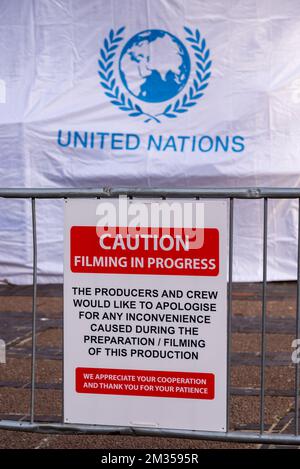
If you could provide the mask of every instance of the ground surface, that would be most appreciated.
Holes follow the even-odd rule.
[[[268,287],[267,332],[265,415],[265,427],[267,432],[284,433],[293,433],[295,424],[294,415],[295,368],[291,360],[291,341],[295,338],[296,312],[296,283],[272,283]],[[257,284],[236,284],[234,288],[233,305],[231,375],[231,430],[257,431],[259,427],[260,352],[261,302],[261,286]],[[27,420],[30,406],[31,336],[31,312],[32,304],[30,287],[0,286],[0,338],[7,342],[7,364],[0,364],[0,419]],[[62,408],[62,287],[58,285],[38,287],[37,358],[37,384],[35,414],[37,421],[60,421]],[[257,448],[261,445],[212,442],[166,438],[113,436],[57,435],[36,434],[20,432],[0,431],[0,448],[105,448],[109,449],[128,448],[184,448],[188,449],[205,448]],[[263,447],[275,447],[272,445],[263,445]]]

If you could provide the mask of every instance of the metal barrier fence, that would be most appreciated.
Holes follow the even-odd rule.
[[[243,188],[225,189],[221,188],[195,189],[134,189],[120,188],[114,189],[104,188],[102,189],[0,189],[0,198],[16,199],[31,199],[32,213],[33,253],[33,286],[31,368],[31,397],[30,420],[26,421],[6,420],[0,420],[0,429],[50,433],[102,434],[174,437],[233,442],[288,444],[300,445],[299,424],[299,364],[295,364],[294,424],[294,432],[287,434],[274,434],[265,432],[265,380],[266,358],[266,318],[267,296],[267,257],[268,221],[268,199],[298,199],[298,215],[300,220],[300,189],[290,188]],[[37,242],[36,219],[36,199],[96,198],[114,198],[125,195],[131,198],[198,198],[229,199],[229,266],[228,289],[228,352],[227,405],[227,432],[209,432],[151,428],[68,424],[63,423],[39,422],[35,418],[36,360],[36,330],[37,308]],[[233,216],[235,199],[263,199],[263,271],[261,313],[260,389],[259,395],[260,405],[260,419],[258,432],[248,431],[230,431],[230,397],[231,329],[233,283],[232,279],[233,269]],[[297,293],[295,338],[300,340],[300,223],[298,223]]]

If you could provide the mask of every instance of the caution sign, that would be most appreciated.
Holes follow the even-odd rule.
[[[227,203],[223,201],[172,200],[166,201],[133,201],[122,198],[117,200],[66,200],[65,205],[64,313],[64,414],[66,423],[97,424],[216,431],[226,431],[227,321],[226,289],[227,279]]]

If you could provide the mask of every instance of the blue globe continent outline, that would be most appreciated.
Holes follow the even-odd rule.
[[[119,62],[119,71],[121,80],[127,91],[135,97],[145,102],[152,103],[158,103],[170,100],[180,93],[187,83],[189,79],[191,68],[191,61],[187,50],[183,43],[176,37],[170,33],[166,31],[155,29],[151,29],[137,33],[126,43],[121,52]],[[172,70],[172,65],[166,67],[165,70],[159,70],[151,67],[151,61],[160,60],[142,51],[144,46],[149,48],[149,44],[154,43],[159,39],[164,41],[167,46],[172,49],[173,58],[175,65]],[[137,88],[135,91],[130,82],[124,69],[124,60],[132,66],[140,82],[135,79]]]

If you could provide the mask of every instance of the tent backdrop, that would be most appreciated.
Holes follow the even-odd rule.
[[[0,179],[2,187],[71,187],[80,188],[110,186],[147,187],[209,187],[266,186],[298,187],[300,180],[300,0],[0,0]],[[29,202],[1,200],[0,208],[0,280],[4,282],[25,283],[32,281],[31,210]],[[235,213],[234,280],[260,280],[262,271],[262,201],[239,201]],[[273,280],[296,278],[297,201],[270,202],[268,279]],[[63,201],[37,201],[39,282],[60,282],[62,278]]]

